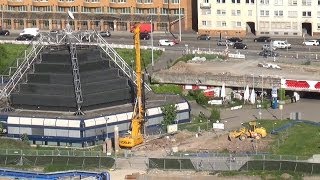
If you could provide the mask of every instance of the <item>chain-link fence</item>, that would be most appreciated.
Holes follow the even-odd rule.
[[[319,166],[313,164],[306,161],[309,157],[297,156],[283,155],[261,154],[235,154],[213,153],[197,153],[183,154],[181,153],[171,157],[165,158],[149,158],[148,165],[148,169],[175,170],[186,170],[209,171],[220,171],[239,170],[243,170],[248,171],[253,170],[254,165],[251,164],[257,161],[265,165],[257,166],[258,170],[280,170],[284,170],[289,169],[292,171],[296,171],[308,173],[314,173],[318,172],[312,169]],[[302,171],[300,165],[292,169],[290,163],[301,164],[308,164],[308,168]],[[287,168],[285,162],[289,162]],[[283,165],[279,165],[280,162]],[[267,165],[264,163],[267,162]]]
[[[72,169],[100,168],[109,168],[113,167],[115,162],[114,158],[110,157],[106,157],[106,155],[99,151],[88,151],[74,150],[76,149],[70,150],[58,150],[60,149],[52,150],[24,150],[4,149],[0,149],[0,166],[13,166],[19,167],[23,166],[34,167],[40,166],[43,167],[50,166],[60,167],[58,166],[65,167],[69,167]]]
[[[26,150],[8,149],[0,149],[0,155],[14,155],[33,156],[69,156],[88,157],[104,157],[107,155],[99,151],[83,151],[75,149],[65,150],[61,150],[57,149],[53,150]]]

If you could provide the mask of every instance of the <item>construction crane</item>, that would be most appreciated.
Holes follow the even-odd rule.
[[[136,86],[137,84],[136,93],[136,97],[135,104],[132,117],[131,126],[131,133],[127,136],[119,138],[119,146],[123,148],[131,148],[142,143],[143,143],[143,136],[141,132],[143,127],[145,111],[144,107],[144,103],[142,102],[143,98],[143,87],[141,66],[140,47],[140,26],[138,25],[134,30],[134,37],[135,49],[136,57],[135,61],[136,71]]]

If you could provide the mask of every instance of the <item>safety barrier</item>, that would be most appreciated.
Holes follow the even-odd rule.
[[[19,178],[41,179],[58,179],[71,177],[75,178],[76,177],[83,178],[90,177],[94,177],[95,179],[104,180],[110,180],[110,174],[107,172],[98,173],[100,172],[77,171],[63,171],[51,173],[41,173],[37,172],[21,171],[6,169],[0,169],[0,176]]]

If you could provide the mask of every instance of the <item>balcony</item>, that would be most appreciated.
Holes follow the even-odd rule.
[[[203,9],[211,9],[211,4],[209,3],[200,3],[200,8]]]
[[[136,3],[136,7],[139,8],[154,8],[155,7],[153,3]]]
[[[115,8],[120,8],[129,7],[131,6],[127,3],[115,3],[111,2],[110,1],[109,6]]]
[[[8,3],[8,5],[13,6],[20,6],[24,5],[24,1],[22,0],[9,0]]]
[[[32,1],[32,5],[35,6],[39,6],[37,7],[44,6],[50,6],[50,3],[47,1]]]
[[[90,2],[92,3],[88,2],[85,2],[83,3],[84,7],[92,8],[101,7],[102,6],[101,3],[94,3]]]
[[[74,3],[73,2],[69,2],[61,1],[62,2],[58,1],[58,6],[65,7],[70,7],[74,6]]]

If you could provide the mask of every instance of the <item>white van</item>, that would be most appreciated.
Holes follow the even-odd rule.
[[[281,49],[288,49],[286,48],[290,49],[291,48],[291,44],[287,43],[287,41],[281,41],[275,40],[277,41],[273,41],[273,47],[275,47]]]
[[[20,36],[23,35],[28,34],[34,36],[38,36],[39,34],[39,28],[26,28],[19,34]]]

